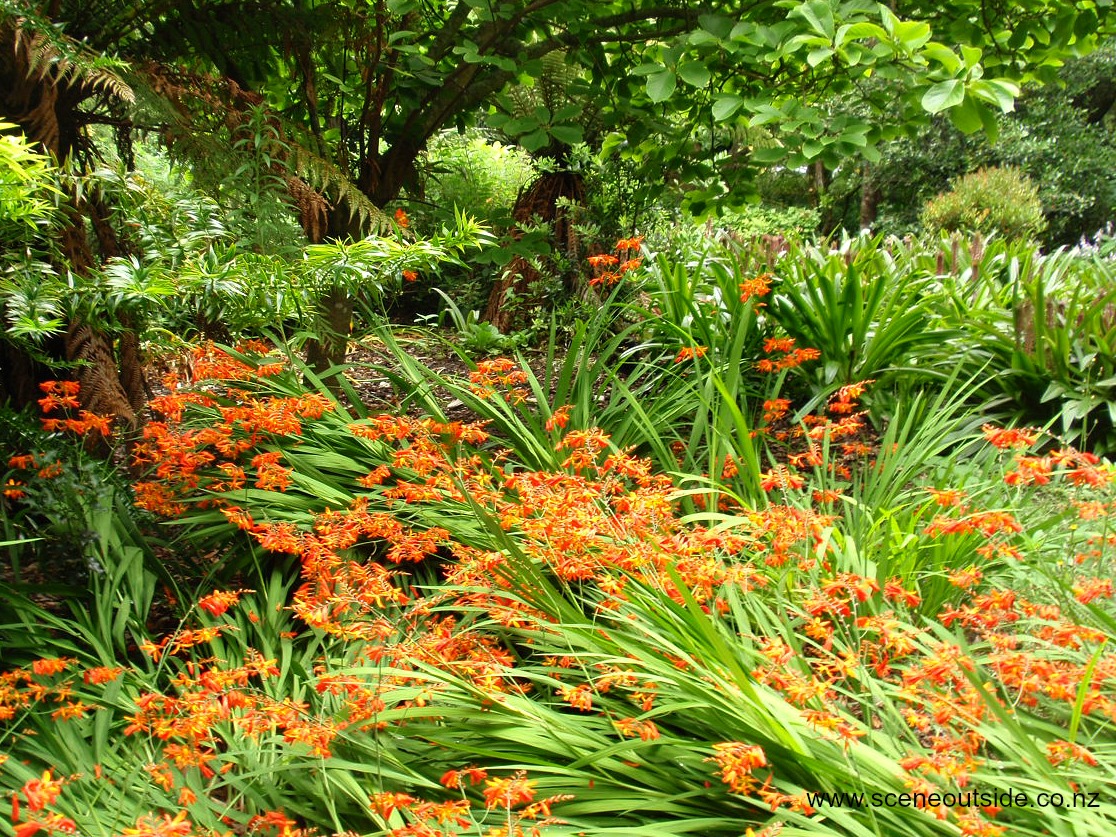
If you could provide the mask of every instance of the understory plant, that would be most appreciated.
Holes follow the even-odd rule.
[[[1112,726],[1116,705],[1108,516],[1112,508],[1111,466],[1029,429],[951,427],[938,447],[902,428],[873,438],[860,403],[866,384],[841,388],[811,411],[772,417],[752,442],[772,458],[760,476],[761,504],[716,489],[720,472],[699,492],[617,445],[601,429],[562,423],[570,410],[552,409],[540,429],[554,459],[527,461],[484,426],[419,415],[370,415],[343,407],[328,390],[303,390],[303,371],[260,345],[239,352],[199,349],[190,380],[170,377],[136,457],[150,473],[137,487],[139,504],[177,524],[198,544],[233,543],[277,568],[254,585],[196,591],[177,629],[156,636],[135,628],[136,645],[122,653],[68,639],[63,619],[27,605],[22,620],[51,625],[49,653],[22,650],[0,684],[5,753],[0,782],[17,800],[14,825],[22,833],[75,829],[92,834],[203,834],[222,830],[389,834],[850,834],[1105,834],[1114,811]],[[465,387],[515,417],[528,382],[510,361],[478,369]],[[685,514],[682,496],[705,498],[704,510]]]

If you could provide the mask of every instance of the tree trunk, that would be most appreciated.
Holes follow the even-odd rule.
[[[831,179],[831,175],[823,161],[817,159],[811,168],[812,189],[814,197],[815,206],[819,212],[819,232],[826,236],[831,235],[836,225],[833,216],[833,209],[828,203],[827,198]]]
[[[318,301],[318,322],[315,327],[316,337],[307,343],[306,360],[313,371],[320,374],[331,368],[344,363],[354,309],[354,302],[347,289],[342,287],[333,287],[322,294]]]
[[[0,339],[0,404],[8,404],[17,410],[23,409],[41,396],[38,387],[39,382],[46,379],[48,370],[20,347],[13,343]]]
[[[881,197],[881,193],[873,175],[873,170],[870,164],[866,163],[862,166],[861,196],[859,218],[859,226],[861,230],[870,230],[874,227],[878,217],[878,208]]]
[[[316,301],[316,320],[313,327],[315,336],[306,343],[306,362],[313,371],[320,374],[345,362],[354,309],[354,300],[346,287],[332,286],[323,291]],[[344,240],[364,235],[366,231],[359,227],[360,221],[348,215],[343,207],[335,207],[328,214],[328,222],[323,229],[319,224],[314,228],[303,227],[311,243],[320,243],[324,240]],[[320,235],[316,238],[311,234],[316,231]],[[334,382],[329,385],[336,391]]]
[[[81,363],[77,376],[80,385],[80,399],[83,407],[93,413],[114,415],[116,429],[127,434],[139,427],[139,418],[121,384],[111,340],[102,333],[79,321],[75,321],[70,324],[65,341],[65,354],[68,361]]]
[[[517,224],[527,224],[537,219],[552,226],[552,240],[556,249],[569,259],[576,261],[579,256],[579,241],[570,205],[584,205],[585,189],[583,177],[579,172],[563,171],[543,174],[518,195],[512,215]],[[539,279],[538,271],[524,258],[516,256],[492,289],[482,318],[503,332],[514,330],[519,321],[541,301],[532,297],[531,285]],[[585,290],[579,286],[570,289],[576,294]]]

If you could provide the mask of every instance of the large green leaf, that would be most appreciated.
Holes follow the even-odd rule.
[[[921,101],[923,108],[930,113],[936,113],[961,104],[965,97],[965,85],[960,79],[951,79],[932,85],[924,94]]]
[[[688,61],[678,66],[678,75],[683,81],[692,86],[700,88],[706,87],[710,84],[711,78],[711,74],[707,66],[703,63],[699,61]]]
[[[648,77],[646,87],[648,95],[653,102],[660,103],[670,98],[677,86],[677,78],[674,72],[668,69],[662,69]]]

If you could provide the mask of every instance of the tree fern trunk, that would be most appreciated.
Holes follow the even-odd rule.
[[[121,386],[137,420],[143,415],[148,393],[138,332],[130,317],[121,317],[121,324],[124,330],[118,341],[119,369],[119,378]]]
[[[313,371],[320,374],[332,367],[344,362],[346,355],[354,307],[353,301],[346,288],[334,287],[325,292],[319,299],[318,322],[316,328],[317,336],[307,343],[306,361]]]
[[[116,430],[128,433],[138,428],[138,417],[121,383],[111,339],[79,321],[70,324],[65,341],[66,360],[80,363],[77,378],[81,386],[80,399],[84,408],[92,413],[113,415]]]
[[[582,176],[579,172],[562,171],[543,174],[518,196],[512,215],[518,224],[529,224],[535,218],[552,225],[551,241],[554,247],[571,261],[576,261],[579,256],[579,241],[570,206],[584,204],[585,188]],[[532,299],[530,286],[539,279],[539,274],[529,262],[517,256],[491,290],[482,318],[504,332],[512,330],[541,300]],[[569,288],[576,296],[585,290],[575,279],[573,287]]]
[[[38,388],[38,381],[43,380],[44,368],[18,346],[6,340],[0,339],[0,404],[7,404],[17,410],[21,409],[33,403],[41,394]]]

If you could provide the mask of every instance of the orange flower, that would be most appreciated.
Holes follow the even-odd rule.
[[[391,817],[392,813],[398,809],[408,809],[418,800],[409,794],[397,792],[380,792],[371,795],[371,803],[374,810],[386,819]]]
[[[50,713],[53,720],[71,720],[77,718],[84,717],[85,713],[95,708],[78,700],[77,702],[69,702]]]
[[[777,398],[763,401],[763,420],[770,423],[778,420],[785,416],[792,406],[790,399],[782,398]]]
[[[1006,473],[1004,479],[1008,485],[1044,485],[1050,483],[1051,471],[1051,460],[1047,457],[1036,457],[1016,456],[1017,469]]]
[[[54,803],[61,794],[62,786],[62,780],[52,779],[51,770],[46,770],[40,778],[30,780],[23,785],[22,792],[23,796],[27,803],[29,809],[34,812],[40,811],[45,807]]]
[[[784,465],[778,465],[773,469],[761,474],[761,488],[765,491],[770,491],[777,488],[782,490],[799,489],[805,486],[805,479],[799,475],[791,472]]]
[[[43,414],[48,413],[56,409],[80,409],[80,403],[76,396],[79,390],[79,385],[75,382],[45,381],[39,387],[46,395],[38,401]],[[62,385],[71,385],[66,388]]]
[[[45,676],[51,676],[65,671],[72,663],[77,662],[72,658],[50,658],[35,660],[32,664],[32,670],[36,675]]]
[[[821,355],[820,350],[812,348],[795,349],[795,350],[782,359],[776,362],[776,367],[780,369],[789,369],[794,368],[808,361],[817,360]]]
[[[1084,747],[1075,743],[1067,741],[1053,741],[1046,744],[1047,758],[1052,765],[1056,766],[1066,761],[1079,761],[1089,766],[1097,766],[1098,762],[1094,755]]]
[[[765,342],[763,348],[764,353],[769,354],[777,352],[785,353],[793,350],[795,345],[795,339],[790,337],[785,337],[781,338],[768,338]]]
[[[1083,604],[1087,604],[1098,598],[1113,598],[1113,582],[1111,578],[1092,577],[1080,579],[1072,588],[1075,598]]]
[[[748,794],[756,787],[756,781],[751,774],[754,770],[767,764],[766,756],[761,746],[733,741],[713,744],[714,756],[706,761],[717,761],[720,778],[735,793]]]
[[[1013,429],[997,428],[990,424],[984,424],[981,428],[985,438],[991,445],[1000,449],[1015,448],[1028,448],[1034,445],[1038,438],[1039,431],[1032,428],[1017,428]]]
[[[601,255],[590,256],[587,260],[590,265],[595,268],[614,266],[620,262],[616,255],[608,254],[599,254]]]
[[[964,492],[958,489],[927,489],[927,491],[938,505],[944,507],[952,507],[959,506],[961,502],[966,496]]]
[[[401,207],[396,209],[394,216],[395,221],[400,228],[407,229],[410,225],[410,220],[405,210]]]
[[[560,691],[562,699],[578,710],[587,712],[591,710],[593,703],[591,690],[589,686],[583,684],[575,688],[563,687]]]
[[[451,770],[444,773],[440,780],[440,784],[451,789],[458,789],[464,786],[463,779],[468,779],[470,785],[474,785],[478,784],[487,778],[487,771],[482,768],[473,767],[469,767],[461,770]]]
[[[238,603],[241,595],[246,591],[241,590],[237,591],[216,591],[198,600],[198,607],[216,617],[223,615],[228,609]]]
[[[963,589],[967,589],[979,583],[982,577],[982,573],[980,569],[971,566],[965,569],[953,571],[947,574],[947,578],[952,585]]]
[[[754,278],[746,280],[739,285],[741,293],[741,301],[746,302],[755,297],[761,297],[770,293],[770,283],[773,277],[771,274],[762,274]]]
[[[64,465],[60,462],[56,461],[48,464],[38,470],[37,474],[40,479],[52,479],[62,474],[64,470]]]
[[[633,718],[623,718],[613,723],[622,737],[638,737],[644,741],[650,741],[660,738],[660,732],[652,720],[640,720]]]
[[[125,669],[120,667],[95,667],[86,670],[83,675],[83,679],[86,684],[95,685],[100,685],[114,680],[124,673]]]
[[[832,401],[846,403],[859,399],[866,390],[869,385],[875,382],[874,378],[843,386],[838,390],[837,394],[833,397]]]
[[[695,359],[704,357],[709,349],[704,346],[695,346],[693,347],[685,347],[681,348],[674,359],[674,363],[680,363],[688,359]]]
[[[565,428],[569,421],[569,415],[572,409],[572,405],[563,405],[555,410],[545,424],[545,429],[550,432],[556,428]]]
[[[90,432],[94,432],[104,437],[111,435],[111,428],[112,416],[95,414],[82,409],[79,413],[80,420],[68,420],[69,429],[80,435]]]
[[[486,781],[483,793],[485,799],[486,807],[490,809],[499,806],[509,810],[519,805],[531,802],[536,795],[535,782],[527,780],[525,771],[520,771],[511,777],[499,778],[491,778]]]
[[[67,834],[74,834],[76,830],[76,824],[73,820],[58,813],[52,813],[40,819],[33,819],[18,825],[13,828],[15,837],[30,837],[40,830],[44,830],[49,834],[58,831]]]
[[[621,274],[614,272],[606,271],[601,273],[589,281],[590,286],[598,286],[602,285],[609,286],[613,285],[619,282]]]
[[[644,236],[640,235],[629,238],[617,240],[614,250],[620,251],[639,250],[644,240]]]
[[[187,814],[186,810],[181,810],[173,818],[168,814],[163,814],[161,820],[153,816],[141,816],[134,827],[124,829],[120,832],[123,837],[187,837],[193,830],[193,824],[186,819]]]

